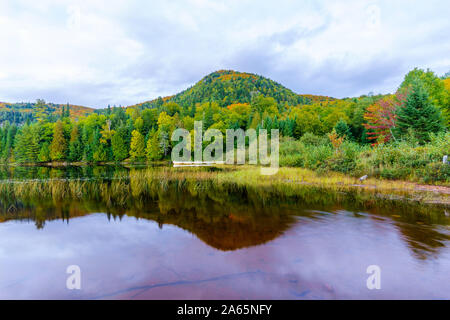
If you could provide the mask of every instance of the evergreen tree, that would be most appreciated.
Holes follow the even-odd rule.
[[[335,124],[334,128],[336,132],[339,137],[344,137],[348,139],[351,139],[351,133],[350,129],[345,120],[341,119]]]
[[[429,133],[436,133],[443,130],[443,119],[438,109],[430,102],[428,94],[421,81],[416,79],[412,83],[410,91],[407,96],[404,105],[397,110],[397,118],[395,131],[399,137],[405,137],[408,133],[408,129],[410,129],[421,144],[429,140]]]
[[[53,139],[50,148],[50,156],[53,161],[59,161],[64,159],[67,145],[66,144],[66,140],[64,136],[64,132],[63,123],[59,120],[55,123],[53,135]]]
[[[14,147],[15,136],[16,136],[17,131],[17,127],[14,125],[8,125],[8,129],[7,131],[5,144],[5,148],[3,151],[2,158],[6,161],[10,160],[10,158],[13,154],[12,151]]]
[[[83,126],[81,132],[81,139],[83,147],[83,158],[82,156],[83,161],[89,162],[93,161],[93,155],[92,142],[93,136],[92,132],[87,126]]]
[[[190,117],[194,118],[195,116],[196,111],[196,107],[195,103],[192,103],[192,105],[190,111]]]
[[[101,162],[108,161],[108,152],[107,148],[104,144],[100,143],[96,148],[93,154],[93,160],[96,162]]]
[[[162,158],[163,154],[161,150],[157,133],[153,131],[149,133],[149,138],[147,143],[146,154],[148,160],[151,161],[159,160]]]
[[[209,102],[209,104],[205,111],[203,115],[203,126],[204,130],[206,130],[214,123],[213,116],[213,112],[211,104],[211,102]]]
[[[82,160],[83,152],[83,148],[81,140],[81,136],[79,132],[79,128],[77,124],[74,124],[71,133],[69,144],[69,155],[68,157],[69,161],[74,162],[80,161]]]
[[[65,112],[65,116],[66,118],[70,118],[70,107],[69,103],[67,103]]]
[[[6,139],[4,139],[6,136],[5,131],[1,126],[0,128],[0,150],[4,150],[4,146],[5,146]]]
[[[15,147],[14,152],[15,150],[15,160],[18,162],[36,162],[38,159],[39,151],[38,136],[36,130],[36,128],[29,125],[25,125],[16,136]]]
[[[47,142],[45,142],[42,146],[39,153],[38,160],[41,162],[47,162],[51,160],[50,154],[50,150],[49,143]]]
[[[122,161],[127,158],[129,154],[127,138],[127,128],[123,127],[119,127],[112,137],[111,141],[111,145],[114,159],[117,161]]]

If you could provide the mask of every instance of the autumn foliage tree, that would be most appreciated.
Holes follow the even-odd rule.
[[[130,147],[130,155],[132,160],[142,160],[146,157],[145,148],[145,142],[144,138],[140,132],[136,130],[132,131],[132,135]]]
[[[65,158],[65,153],[67,145],[66,146],[66,141],[64,135],[64,131],[63,124],[60,120],[55,123],[54,129],[53,138],[50,148],[50,156],[52,160],[57,160],[55,161],[61,160]]]
[[[339,136],[339,135],[334,128],[331,133],[328,134],[328,138],[329,138],[332,145],[335,151],[335,153],[339,153],[340,152],[340,148],[343,142],[344,142],[345,136]]]
[[[368,139],[372,141],[372,145],[376,145],[381,143],[385,143],[396,137],[392,134],[395,127],[396,121],[396,112],[398,108],[402,106],[405,100],[406,94],[398,92],[395,96],[389,96],[381,99],[368,107],[364,117],[367,123],[363,124],[367,131]]]

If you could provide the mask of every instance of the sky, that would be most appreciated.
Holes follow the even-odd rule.
[[[365,94],[394,92],[407,72],[415,67],[431,69],[439,75],[450,71],[450,3],[446,0],[399,0],[291,1],[205,0],[137,1],[93,0],[87,1],[35,0],[0,0],[0,101],[9,102],[34,101],[39,98],[56,103],[68,103],[99,108],[109,105],[129,105],[176,93],[194,84],[207,74],[220,69],[230,69],[258,74],[273,79],[297,93],[326,95],[340,98]]]

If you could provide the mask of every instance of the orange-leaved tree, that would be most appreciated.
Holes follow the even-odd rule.
[[[364,116],[364,118],[368,123],[363,124],[367,131],[368,139],[373,141],[372,146],[387,142],[395,138],[392,131],[395,126],[396,120],[396,110],[403,105],[406,97],[406,93],[397,92],[395,95],[391,95],[381,99],[368,107]]]

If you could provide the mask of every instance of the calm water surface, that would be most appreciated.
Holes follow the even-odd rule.
[[[233,192],[221,192],[208,185],[197,184],[194,189],[178,184],[143,185],[142,180],[129,178],[129,168],[63,169],[31,168],[0,172],[3,185],[0,189],[0,299],[245,299],[408,299],[450,299],[450,219],[444,212],[449,208],[429,208],[379,203],[367,205],[353,200],[334,200],[319,192],[312,196],[286,198],[262,196],[262,191],[237,189]],[[68,290],[66,267],[77,264],[81,269],[81,290]],[[381,290],[368,290],[366,267],[377,264],[381,269]],[[43,180],[48,185],[44,188],[40,187]]]

